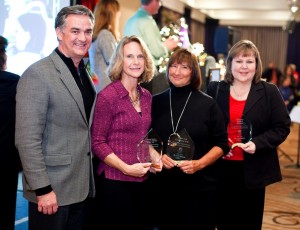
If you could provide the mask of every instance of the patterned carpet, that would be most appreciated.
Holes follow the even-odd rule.
[[[280,157],[280,161],[283,178],[281,182],[268,186],[266,192],[266,199],[264,217],[263,226],[262,230],[285,230],[300,229],[300,166],[297,162],[298,146],[298,136],[299,124],[292,124],[291,128],[291,132],[287,139],[280,147],[278,153]]]

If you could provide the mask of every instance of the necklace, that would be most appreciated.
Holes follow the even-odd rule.
[[[168,140],[169,145],[176,145],[176,141],[180,140],[180,137],[178,133],[177,132],[178,126],[182,116],[185,110],[187,104],[192,93],[192,91],[190,92],[188,97],[183,108],[181,113],[179,117],[176,125],[174,129],[173,114],[172,110],[171,95],[171,90],[170,88],[169,95],[170,109],[171,121],[173,133],[169,136],[169,142]]]
[[[233,85],[231,87],[235,96],[240,100],[242,100],[246,99],[249,92],[249,90],[248,90],[245,92],[241,94],[238,94],[235,89]]]
[[[129,96],[130,101],[134,108],[137,104],[138,105],[140,98],[140,94],[138,89],[136,89],[136,98],[134,100]]]

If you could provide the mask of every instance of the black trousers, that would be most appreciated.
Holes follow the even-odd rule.
[[[158,209],[157,207],[157,212],[152,215],[158,219],[157,228],[159,230],[215,230],[213,216],[215,195],[215,191],[203,191],[195,189],[181,188],[173,189],[163,190],[161,194],[160,205]]]
[[[5,181],[5,183],[0,190],[0,229],[10,230],[14,230],[15,222],[16,199],[17,194],[18,174],[19,173],[18,168],[16,165],[11,165],[10,163],[9,167],[1,166],[0,169],[0,176],[3,180],[1,181]]]
[[[95,176],[96,188],[96,195],[95,202],[93,202],[90,220],[91,225],[97,226],[97,229],[106,230],[121,230],[125,229],[136,230],[144,230],[153,229],[152,224],[153,218],[155,218],[155,213],[149,213],[149,206],[150,206],[147,181],[141,182],[122,181],[106,179],[103,173],[101,176],[97,175]]]
[[[218,189],[216,210],[217,214],[217,230],[261,230],[263,217],[265,196],[265,188],[251,189],[246,188],[244,180],[244,163],[241,161],[229,161],[223,160],[220,162],[220,181]]]
[[[59,206],[58,212],[53,215],[46,215],[38,211],[37,204],[29,202],[29,230],[83,230],[87,229],[86,227],[86,223],[89,212],[90,198],[88,198],[82,202],[64,206]]]

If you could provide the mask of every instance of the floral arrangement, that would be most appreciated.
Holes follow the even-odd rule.
[[[179,22],[175,23],[171,23],[167,26],[162,27],[160,31],[161,37],[162,37],[162,41],[164,41],[170,37],[172,37],[175,39],[179,39],[179,41],[178,46],[181,47],[185,48],[195,54],[199,61],[199,65],[204,66],[205,59],[207,55],[204,51],[204,45],[198,42],[197,43],[191,44],[189,40],[188,29],[188,25],[186,24],[185,17],[184,19],[183,17],[179,19]],[[160,58],[159,71],[161,73],[166,71],[166,67],[169,60],[169,56],[173,53],[171,51],[167,57],[162,57]]]

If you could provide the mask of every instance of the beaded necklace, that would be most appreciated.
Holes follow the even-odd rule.
[[[136,95],[137,95],[135,99],[134,100],[129,96],[130,101],[134,108],[137,104],[138,106],[138,104],[140,100],[140,94],[138,89],[136,89]]]

